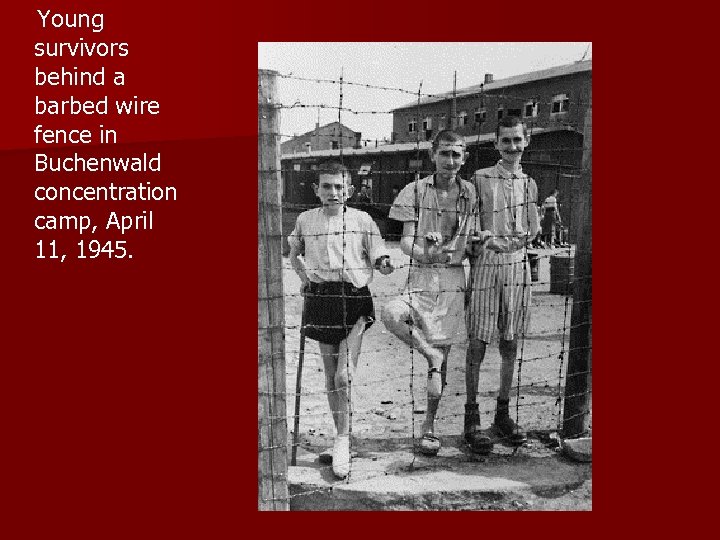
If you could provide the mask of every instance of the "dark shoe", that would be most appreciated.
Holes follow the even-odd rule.
[[[493,445],[492,439],[486,434],[481,431],[479,410],[477,404],[465,404],[464,431],[464,439],[473,453],[484,454],[488,454],[492,451]]]
[[[527,435],[518,428],[517,424],[512,419],[507,412],[503,413],[496,413],[494,421],[494,426],[499,436],[513,446],[520,446],[527,442]]]

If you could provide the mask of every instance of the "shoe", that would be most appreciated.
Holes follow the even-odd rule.
[[[441,442],[438,437],[431,433],[425,433],[420,441],[419,447],[419,451],[423,454],[427,456],[436,456],[441,448]]]
[[[484,454],[488,454],[492,451],[493,445],[492,439],[485,433],[481,432],[479,409],[477,404],[465,404],[464,431],[464,439],[473,453]]]
[[[521,431],[517,425],[512,419],[507,412],[503,413],[495,413],[494,426],[498,434],[510,444],[514,446],[520,446],[527,442],[527,435]]]
[[[335,441],[332,456],[332,466],[333,472],[338,479],[343,479],[347,477],[350,471],[350,446],[349,435],[342,436],[338,436]]]

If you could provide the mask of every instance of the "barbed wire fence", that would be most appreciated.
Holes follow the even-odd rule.
[[[297,212],[318,206],[279,197],[295,171],[279,165],[279,142],[282,137],[277,116],[282,109],[319,108],[336,110],[338,123],[342,126],[342,114],[389,114],[393,111],[360,111],[343,104],[343,85],[353,85],[370,89],[411,94],[417,98],[416,119],[420,122],[423,97],[436,97],[422,92],[422,82],[416,91],[346,81],[342,75],[338,80],[307,78],[259,70],[258,230],[259,234],[258,332],[259,350],[259,508],[264,509],[287,509],[293,495],[287,491],[288,449],[295,460],[303,427],[310,438],[332,425],[332,413],[324,401],[328,393],[323,384],[321,354],[316,350],[305,350],[303,334],[303,292],[283,289],[283,272],[292,278],[292,268],[282,257],[282,211]],[[523,286],[536,289],[547,285],[556,296],[533,296],[534,320],[553,310],[562,311],[562,326],[555,328],[544,326],[529,335],[521,334],[513,391],[515,420],[526,430],[541,436],[556,432],[567,438],[588,434],[590,428],[591,328],[591,145],[590,102],[585,124],[584,151],[575,147],[544,148],[541,152],[566,156],[582,152],[582,167],[565,169],[573,179],[568,207],[575,208],[571,226],[576,232],[576,245],[559,250],[531,254],[525,245],[523,262],[528,268],[546,259],[559,268],[558,278],[543,282],[532,271],[532,280],[524,280]],[[379,339],[366,340],[355,375],[348,383],[349,431],[354,445],[363,434],[379,433],[394,438],[410,455],[409,469],[415,464],[416,416],[423,414],[425,358],[383,330]],[[339,104],[278,103],[274,98],[276,79],[291,78],[311,83],[338,85]],[[377,314],[387,301],[409,292],[408,281],[403,279],[394,290],[381,286],[384,275],[372,282]],[[408,425],[397,427],[398,416],[381,407],[371,406],[361,393],[368,388],[388,396],[379,405],[392,405],[393,411],[401,410]],[[393,168],[380,170],[383,175],[418,178],[434,173],[417,166],[411,169]],[[559,340],[559,349],[529,353],[525,346],[527,340]],[[486,417],[493,412],[494,391],[480,392],[481,415]],[[340,140],[337,155],[323,157],[345,162],[354,150],[345,148],[341,135],[317,135]],[[456,421],[463,416],[460,406],[435,417],[439,424]],[[416,164],[429,146],[416,129],[415,152]],[[483,371],[498,372],[501,362],[487,357],[483,363]],[[411,271],[416,262],[406,257],[394,272]],[[298,382],[295,392],[287,392],[285,379],[294,373]],[[447,379],[465,372],[465,364],[448,367]],[[382,468],[363,467],[363,476],[388,474]],[[377,366],[389,357],[401,368],[394,371]],[[389,211],[394,201],[378,202],[366,206]],[[300,385],[303,357],[312,360],[306,368],[305,384]],[[301,400],[313,400],[303,411],[291,408]],[[364,173],[363,167],[347,166],[353,178]],[[351,234],[343,218],[342,242]],[[528,96],[501,95],[505,98],[528,101]],[[479,108],[484,108],[488,97],[480,92]],[[531,418],[546,417],[546,422],[532,424]],[[347,266],[343,251],[343,270],[362,270]],[[478,129],[476,160],[478,166],[480,134]],[[353,482],[352,464],[345,483]],[[339,302],[347,301],[343,290],[337,297]],[[466,396],[465,392],[455,392],[453,398]],[[318,493],[332,491],[332,487],[318,489]],[[319,165],[311,174],[323,172]],[[288,432],[289,421],[296,427]]]

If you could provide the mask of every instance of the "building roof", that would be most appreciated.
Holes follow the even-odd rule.
[[[322,126],[316,127],[309,131],[303,134],[295,136],[288,140],[283,142],[282,144],[293,141],[302,137],[314,135],[318,129],[322,129],[331,126],[338,125],[354,133],[358,133],[348,127],[344,125],[337,121],[328,123]]]
[[[377,147],[366,147],[358,149],[354,149],[350,148],[341,150],[343,156],[358,155],[366,155],[388,153],[397,153],[417,150],[424,151],[429,150],[431,146],[431,141],[422,141],[418,142],[410,142],[393,144],[381,145]],[[314,157],[339,157],[341,153],[340,149],[324,150],[286,154],[282,155],[282,159],[292,159]],[[467,136],[463,137],[467,145],[495,141],[495,132],[483,134]],[[558,131],[577,131],[569,126],[554,126],[543,128],[533,128],[530,134],[533,135]]]
[[[567,64],[537,71],[530,72],[498,80],[485,84],[479,84],[457,90],[455,94],[458,98],[472,95],[476,95],[480,93],[481,89],[488,93],[504,88],[541,80],[583,72],[592,72],[592,59]],[[419,105],[421,106],[427,104],[443,101],[453,97],[453,91],[437,94],[432,97],[421,99]],[[396,107],[393,111],[418,107],[418,102]]]

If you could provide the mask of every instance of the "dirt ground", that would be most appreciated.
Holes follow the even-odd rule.
[[[388,276],[376,274],[371,284],[378,321],[365,333],[359,365],[351,389],[352,408],[351,429],[354,439],[416,439],[420,437],[426,402],[427,362],[420,354],[411,350],[386,330],[379,318],[382,306],[401,292],[407,279],[409,259],[400,252],[398,244],[390,242],[388,246],[395,261],[404,266]],[[533,283],[533,313],[529,331],[518,347],[519,357],[511,399],[511,413],[531,436],[530,445],[542,446],[550,434],[558,430],[562,422],[561,399],[568,353],[572,298],[550,293],[550,250],[539,250],[539,280]],[[303,367],[299,434],[303,444],[321,447],[332,445],[334,429],[325,394],[322,362],[316,341],[306,340]],[[302,302],[299,279],[284,258],[287,392],[288,429],[293,430],[294,398],[299,351]],[[441,437],[461,435],[465,397],[465,345],[453,346],[448,363],[448,379],[436,421],[436,434]],[[489,346],[481,371],[479,400],[483,427],[491,426],[499,380],[499,355],[496,342]],[[591,481],[553,500],[552,509],[588,509],[591,497]],[[540,497],[532,509],[543,509],[544,500]]]

